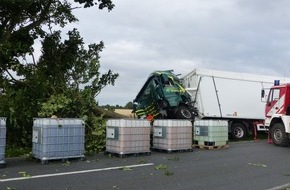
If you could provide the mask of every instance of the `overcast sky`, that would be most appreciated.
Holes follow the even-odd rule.
[[[123,106],[134,99],[149,75],[152,71],[173,69],[175,73],[185,75],[196,68],[204,68],[238,72],[255,73],[265,75],[273,75],[290,77],[290,1],[286,0],[180,0],[176,1],[160,0],[113,0],[115,7],[110,13],[106,10],[101,11],[94,8],[77,10],[74,12],[80,21],[73,27],[77,27],[87,44],[103,41],[106,49],[101,53],[101,71],[104,72],[110,69],[120,75],[116,82],[115,86],[106,86],[97,98],[99,105],[118,105]]]

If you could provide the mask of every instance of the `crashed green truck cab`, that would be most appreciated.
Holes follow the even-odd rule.
[[[156,71],[150,74],[147,80],[136,97],[133,101],[134,108],[133,109],[138,118],[146,118],[149,116],[153,118],[182,119],[194,119],[196,111],[192,104],[190,95],[182,86],[178,77],[174,75],[172,69],[167,71]]]

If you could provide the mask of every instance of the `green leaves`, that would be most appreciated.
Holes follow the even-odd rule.
[[[67,97],[63,94],[58,94],[56,95],[51,95],[49,99],[45,102],[41,104],[40,110],[38,114],[41,117],[50,117],[53,115],[57,115],[55,116],[61,115],[59,116],[64,116],[65,114],[61,113],[67,111],[66,109],[70,109],[68,105],[73,101]]]
[[[21,172],[17,172],[23,177],[28,177],[26,178],[32,177],[24,171],[19,171]]]
[[[88,124],[87,128],[86,139],[85,148],[86,146],[86,154],[91,155],[95,153],[99,152],[103,150],[105,146],[106,124],[104,118],[101,116],[97,117],[95,116],[91,116],[86,124]]]
[[[155,167],[156,170],[160,170],[163,171],[164,174],[168,176],[171,175],[173,175],[173,172],[172,172],[167,169],[167,165],[161,164]]]
[[[157,170],[163,170],[167,169],[167,165],[161,164],[157,166],[154,168]]]
[[[79,2],[80,4],[84,4],[84,6],[85,8],[90,7],[95,5],[99,5],[99,9],[109,8],[108,9],[110,12],[114,7],[115,6],[112,2],[111,0],[98,0],[98,4],[96,1],[94,4],[94,0],[75,0],[75,2]]]

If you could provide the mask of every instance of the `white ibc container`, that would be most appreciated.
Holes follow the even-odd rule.
[[[151,128],[150,124],[147,120],[137,119],[111,119],[106,122],[106,153],[115,153],[120,155],[140,153],[150,153],[150,128]]]
[[[222,146],[227,144],[228,142],[228,122],[224,120],[196,120],[194,123],[194,134],[193,138],[194,142],[195,145],[214,146]]]
[[[41,159],[42,163],[45,163],[49,160],[57,159],[80,158],[84,158],[85,129],[84,122],[80,119],[66,118],[35,118],[33,122],[32,152],[35,158]]]
[[[153,124],[153,148],[156,149],[171,151],[180,150],[188,150],[192,149],[192,125],[191,121],[187,120],[177,120],[161,119],[159,120],[155,120]]]
[[[6,118],[2,117],[0,117],[0,167],[5,167],[5,154],[6,138]]]

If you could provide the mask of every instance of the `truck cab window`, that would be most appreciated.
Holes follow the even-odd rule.
[[[268,103],[271,102],[279,100],[280,89],[274,89],[272,90],[271,90],[268,101]]]

